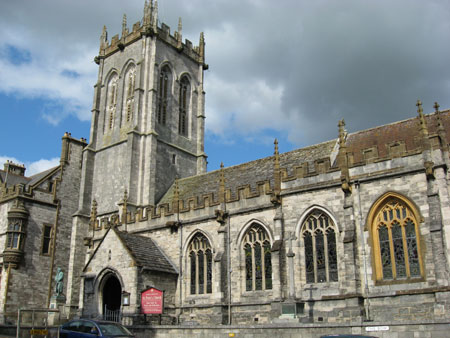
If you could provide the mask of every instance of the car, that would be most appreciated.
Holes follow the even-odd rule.
[[[361,335],[355,334],[332,334],[330,335],[326,335],[319,337],[322,338],[376,338],[378,337],[372,336]]]
[[[85,319],[75,319],[64,324],[59,327],[59,338],[81,338],[85,337],[88,338],[99,337],[135,337],[132,333],[122,325],[116,322],[104,321]]]

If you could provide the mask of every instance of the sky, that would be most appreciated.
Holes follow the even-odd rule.
[[[159,21],[171,26],[174,32],[181,16],[183,24],[183,37],[198,45],[200,31],[205,33],[207,70],[205,74],[206,108],[206,127],[205,150],[208,156],[208,171],[218,169],[222,161],[225,167],[272,155],[277,137],[281,153],[338,137],[338,121],[344,117],[349,133],[417,116],[415,102],[421,98],[426,113],[432,112],[436,100],[444,110],[450,106],[450,0],[212,0],[159,0]],[[27,166],[27,177],[58,164],[63,133],[67,131],[77,138],[89,138],[93,90],[99,68],[92,60],[98,54],[99,38],[104,24],[110,37],[121,32],[123,14],[127,15],[128,27],[142,19],[144,0],[0,0],[0,163],[8,159]]]

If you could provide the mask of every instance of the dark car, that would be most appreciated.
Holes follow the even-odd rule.
[[[66,323],[59,327],[59,336],[62,338],[72,338],[91,337],[89,338],[98,337],[135,337],[130,331],[120,324],[115,322],[103,321],[92,320],[84,319],[78,319]]]
[[[372,336],[361,335],[355,334],[332,334],[330,335],[326,335],[319,337],[322,338],[376,338],[378,337]]]

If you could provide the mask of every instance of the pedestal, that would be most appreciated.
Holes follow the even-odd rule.
[[[48,324],[51,325],[58,325],[65,321],[66,319],[65,310],[65,306],[66,298],[63,294],[58,296],[52,296],[50,302],[50,309],[53,310],[58,310],[60,311],[50,312],[48,316]]]

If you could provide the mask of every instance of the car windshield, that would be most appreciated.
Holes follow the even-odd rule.
[[[132,336],[132,333],[129,331],[124,327],[118,324],[110,323],[98,323],[98,325],[103,334],[103,335],[110,336]]]

